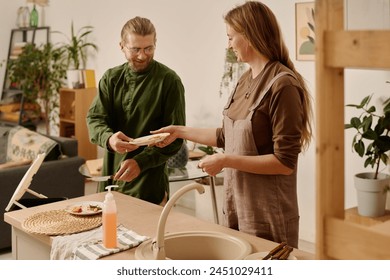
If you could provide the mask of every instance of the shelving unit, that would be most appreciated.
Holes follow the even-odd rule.
[[[13,59],[16,59],[22,51],[22,47],[27,43],[39,45],[41,44],[48,43],[50,39],[50,27],[38,27],[34,28],[24,28],[12,29],[11,32],[8,52],[7,63]],[[8,72],[6,66],[4,81],[3,91],[12,91],[12,85],[10,85],[8,78]]]
[[[24,105],[23,92],[15,85],[11,84],[9,77],[8,66],[10,61],[17,58],[22,53],[22,49],[25,44],[29,43],[38,45],[48,43],[50,38],[50,27],[37,27],[35,28],[20,28],[11,30],[10,40],[6,65],[5,70],[4,82],[1,97],[1,105],[7,105],[0,114],[0,122],[9,125],[16,125],[16,124],[28,126],[30,125],[28,120],[25,120],[25,111],[29,109]]]
[[[345,196],[344,173],[344,68],[390,69],[390,30],[350,31],[344,29],[344,0],[317,0],[315,4],[316,36],[316,114],[317,120],[316,129],[316,178],[317,196],[316,259],[390,259],[390,222],[384,222],[378,225],[368,227],[345,219],[344,196]]]
[[[72,137],[78,140],[78,155],[88,160],[95,159],[97,158],[97,146],[89,141],[88,131],[86,123],[86,116],[91,103],[96,95],[96,88],[70,89],[66,88],[62,88],[59,93],[60,95],[60,117],[59,121],[60,123],[59,130],[60,136],[67,137]]]

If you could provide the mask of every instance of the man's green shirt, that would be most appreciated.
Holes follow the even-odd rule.
[[[127,63],[107,70],[99,82],[98,94],[91,105],[87,117],[87,124],[91,142],[103,147],[105,151],[102,175],[114,175],[120,167],[120,163],[126,159],[133,158],[138,164],[141,170],[141,174],[131,182],[117,181],[100,183],[99,190],[104,192],[104,187],[110,184],[114,184],[119,186],[116,190],[157,204],[161,202],[166,192],[169,193],[169,183],[166,165],[167,159],[175,154],[180,148],[184,141],[178,139],[170,145],[164,148],[142,146],[135,151],[124,154],[114,153],[107,148],[107,143],[110,136],[120,130],[129,137],[136,138],[149,135],[151,131],[170,125],[185,125],[185,106],[184,87],[179,77],[174,71],[154,59],[144,72],[133,72]]]

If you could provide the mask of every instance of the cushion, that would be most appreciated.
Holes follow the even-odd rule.
[[[6,154],[7,148],[8,134],[11,127],[1,126],[0,127],[0,164],[6,162]]]
[[[33,160],[41,153],[46,153],[47,158],[49,154],[53,155],[52,151],[55,150],[59,151],[59,146],[57,142],[43,135],[20,126],[16,126],[9,131],[8,139],[7,154],[7,161],[12,161]]]
[[[167,166],[170,168],[181,168],[185,167],[189,159],[189,152],[187,146],[185,142],[184,141],[180,149],[176,154],[169,158],[167,162]]]

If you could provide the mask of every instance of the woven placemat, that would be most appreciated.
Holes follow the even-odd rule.
[[[22,225],[23,229],[30,233],[48,235],[64,235],[77,233],[89,230],[97,227],[102,224],[102,219],[101,215],[81,216],[76,216],[72,215],[64,210],[54,210],[50,211],[42,212],[32,215],[25,219]]]

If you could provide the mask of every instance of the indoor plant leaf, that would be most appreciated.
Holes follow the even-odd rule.
[[[75,33],[73,21],[71,23],[71,35],[69,38],[65,33],[58,31],[52,31],[55,33],[63,35],[67,40],[67,42],[62,44],[62,48],[66,50],[68,68],[79,69],[81,68],[85,69],[87,61],[87,49],[91,48],[98,52],[98,48],[96,44],[87,41],[87,37],[91,34],[93,30],[93,26],[88,25],[82,27]]]
[[[360,157],[365,158],[364,167],[370,166],[375,169],[375,179],[378,176],[380,163],[387,165],[389,159],[387,153],[390,149],[390,98],[386,99],[382,104],[383,114],[377,113],[376,107],[370,104],[373,95],[370,95],[363,98],[359,104],[349,104],[345,106],[356,108],[358,111],[358,116],[352,117],[349,123],[344,125],[345,129],[354,129],[356,132],[352,140],[352,146],[354,151],[357,152]],[[364,142],[366,141],[367,145]]]

